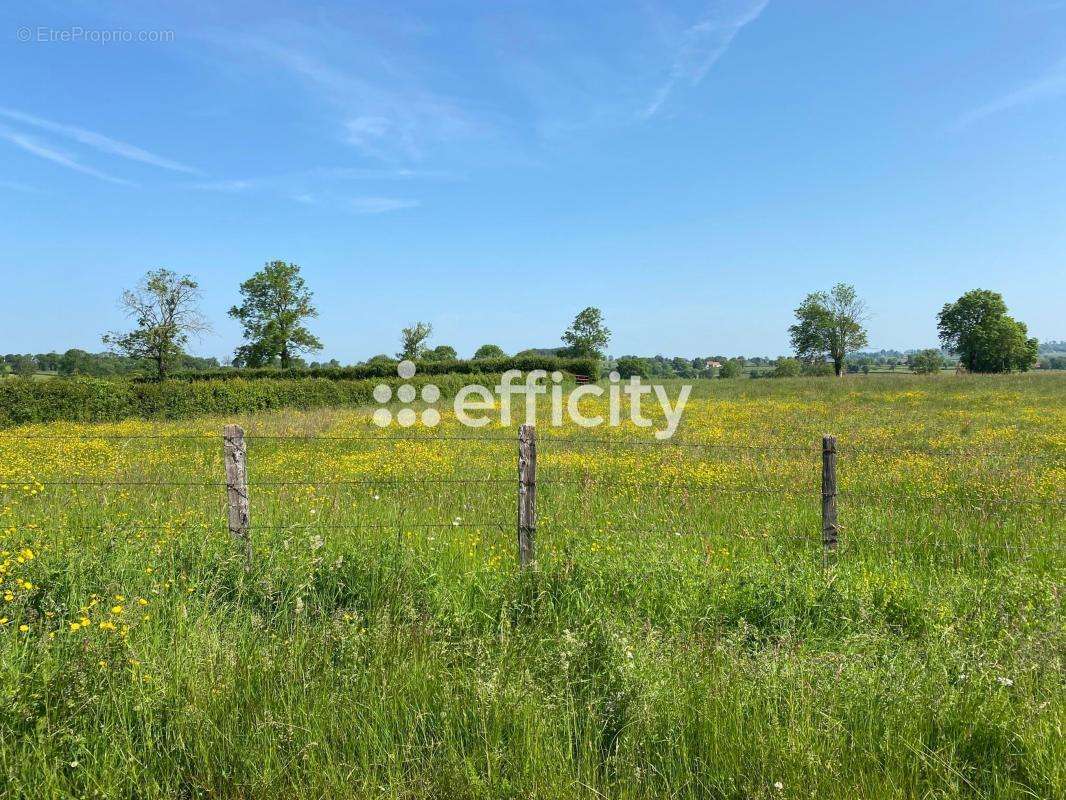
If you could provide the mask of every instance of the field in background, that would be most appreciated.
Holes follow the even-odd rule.
[[[539,427],[537,567],[520,574],[515,557],[516,429],[460,429],[448,415],[438,430],[379,430],[362,410],[326,410],[173,422],[26,426],[0,431],[0,554],[4,592],[0,620],[0,783],[5,797],[969,797],[1056,797],[1066,793],[1063,597],[1066,458],[1066,378],[1052,375],[701,382],[674,443],[657,443],[643,430]],[[221,427],[238,421],[247,429],[254,568],[247,577],[226,529]],[[820,436],[839,436],[841,551],[823,568],[819,513]]]

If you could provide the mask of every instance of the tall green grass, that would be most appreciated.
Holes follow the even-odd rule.
[[[588,432],[542,430],[537,568],[523,573],[514,565],[514,430],[487,429],[480,441],[377,441],[363,414],[323,411],[247,417],[255,563],[247,576],[225,528],[221,478],[220,419],[105,427],[39,426],[0,433],[3,550],[12,594],[0,633],[0,797],[232,798],[420,797],[539,798],[1056,798],[1066,790],[1062,506],[984,502],[1012,493],[1045,492],[1063,471],[1063,382],[1029,377],[955,382],[937,377],[834,382],[807,380],[705,385],[680,434],[686,441],[761,442],[798,448],[760,451],[651,445],[626,431],[604,444],[576,442]],[[842,551],[824,567],[819,541],[817,431],[840,433]],[[782,492],[718,493],[671,481],[677,470],[699,468],[737,488],[780,488]],[[184,434],[190,439],[16,439],[17,435],[85,434]],[[50,485],[87,476],[123,485]],[[92,600],[89,632],[69,630]],[[937,447],[971,455],[929,457]],[[716,419],[728,432],[711,438]]]

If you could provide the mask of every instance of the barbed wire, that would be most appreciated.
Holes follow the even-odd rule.
[[[704,449],[747,450],[776,450],[816,454],[821,452],[820,447],[793,445],[785,445],[773,443],[739,443],[701,442],[689,440],[676,440],[672,438],[654,441],[638,439],[587,438],[543,436],[538,437],[538,444],[582,444],[624,447],[684,447]]]
[[[308,480],[248,480],[244,485],[248,487],[297,486],[394,485],[421,484],[506,484],[517,483],[515,478],[383,478]],[[226,481],[129,481],[117,480],[78,479],[58,481],[40,481],[32,479],[26,482],[41,486],[127,486],[150,487],[229,487]]]
[[[822,452],[821,446],[791,445],[770,442],[761,443],[705,442],[672,438],[660,440],[575,437],[542,434],[538,439],[538,445],[598,445],[623,448],[671,447],[750,451],[808,453],[814,456]],[[244,435],[244,441],[281,441],[311,443],[319,441],[337,442],[352,441],[391,444],[402,442],[459,442],[517,444],[517,436],[435,434],[431,435],[382,436],[378,435],[299,433],[272,434],[252,432]],[[837,442],[837,456],[853,453],[911,453],[943,457],[976,456],[1066,463],[1066,455],[987,448],[939,448],[926,445],[872,445]],[[166,434],[144,433],[117,434],[89,432],[30,434],[0,432],[0,440],[94,440],[119,441],[123,440],[220,441],[226,438],[220,434]]]
[[[1031,541],[1025,544],[998,542],[948,540],[935,538],[933,534],[918,539],[901,541],[897,538],[874,538],[869,535],[878,531],[863,531],[861,535],[841,538],[835,547],[826,552],[831,556],[863,551],[905,553],[917,556],[942,556],[961,551],[992,552],[998,551],[1027,553],[1032,555],[1066,553],[1066,541]],[[535,531],[540,535],[577,534],[607,536],[620,535],[659,536],[665,539],[688,538],[717,538],[729,543],[767,545],[798,543],[821,549],[824,544],[819,534],[799,535],[762,535],[731,532],[723,528],[712,529],[684,526],[604,526],[600,528],[541,520]],[[393,522],[345,524],[295,523],[252,524],[248,530],[252,533],[259,531],[299,532],[310,534],[325,530],[357,531],[456,530],[484,529],[513,532],[515,523],[495,520],[432,522],[410,522],[397,520]],[[131,531],[190,529],[227,531],[226,520],[216,520],[211,524],[186,522],[175,525],[145,525],[130,523],[118,526],[102,525],[73,525],[64,522],[54,526],[65,530],[90,531],[107,535]],[[37,533],[48,530],[39,526],[16,525],[3,527],[5,531],[19,530]]]
[[[662,492],[679,491],[732,495],[771,495],[794,498],[815,498],[831,496],[841,499],[861,499],[898,503],[931,502],[947,505],[1040,505],[1052,507],[1066,507],[1066,497],[988,496],[930,494],[926,493],[875,492],[845,489],[826,495],[816,487],[728,486],[676,480],[652,481],[636,481],[587,477],[542,478],[528,483],[532,487],[575,486],[585,488],[596,486],[622,490],[654,489]],[[249,487],[286,487],[395,486],[424,485],[518,485],[518,477],[485,476],[464,478],[446,477],[376,477],[345,479],[307,479],[249,480],[245,485]],[[224,488],[230,485],[225,481],[161,481],[82,478],[77,476],[66,480],[49,480],[27,479],[25,483],[43,487],[113,487],[168,488]],[[21,479],[12,479],[11,483],[19,483]]]
[[[458,476],[375,475],[368,477],[269,477],[244,481],[243,490],[294,487],[332,488],[361,486],[374,488],[426,486],[519,487],[530,489],[575,488],[595,500],[590,488],[602,488],[605,494],[647,491],[650,503],[681,492],[701,495],[693,502],[709,504],[719,495],[789,499],[788,509],[808,503],[813,515],[824,498],[833,496],[845,511],[857,504],[854,513],[912,513],[924,505],[947,509],[951,515],[999,514],[994,519],[1002,526],[1017,518],[1005,508],[1048,508],[1048,512],[1033,512],[1033,520],[1049,520],[1066,508],[1066,496],[944,494],[925,491],[872,491],[861,487],[828,492],[806,481],[789,485],[718,484],[674,478],[638,480],[582,474],[551,466],[552,454],[589,445],[613,448],[673,448],[766,454],[796,452],[810,457],[811,477],[814,481],[821,447],[767,443],[740,443],[571,437],[546,435],[538,443],[543,465],[540,478],[521,480],[518,474]],[[553,517],[542,513],[537,532],[547,536],[572,534],[613,536],[717,538],[729,543],[802,544],[825,549],[820,535],[755,535],[697,523],[674,522],[652,512],[618,525],[587,525]],[[517,529],[518,521],[451,519],[421,521],[406,521],[404,507],[399,508],[400,519],[377,522],[355,520],[334,522],[314,520],[291,521],[271,515],[242,529],[247,533],[274,531],[312,534],[322,531],[445,531],[449,529],[503,531]],[[867,540],[867,532],[858,526],[852,535],[846,526],[837,526],[842,534],[838,548],[825,551],[834,556],[855,551],[908,552],[918,557],[948,555],[954,552],[1060,552],[1059,545],[942,541],[932,532],[913,541]],[[245,443],[265,442],[279,445],[356,442],[394,446],[454,442],[517,446],[517,437],[489,435],[349,435],[302,433],[268,434],[245,434]],[[27,483],[40,488],[174,488],[233,489],[228,480],[102,478],[89,475],[74,475],[45,480],[30,478],[0,478],[0,483]],[[1057,463],[1066,460],[1057,454],[997,450],[920,448],[902,445],[837,445],[836,456],[920,453],[926,455]],[[212,514],[207,520],[143,523],[131,520],[115,524],[52,522],[46,527],[107,533],[229,529],[224,516]],[[166,441],[222,442],[226,437],[210,434],[6,434],[0,431],[0,440]],[[24,527],[0,524],[0,529],[47,530],[40,526]],[[575,514],[589,513],[589,503]],[[682,502],[686,510],[693,504],[686,498]]]
[[[933,501],[943,504],[957,503],[996,504],[1024,504],[1058,506],[1066,507],[1066,498],[1044,498],[1013,496],[1008,497],[996,496],[981,496],[977,497],[965,495],[959,496],[927,494],[919,493],[882,493],[848,490],[844,490],[831,495],[840,498],[870,499],[877,500],[889,500],[895,502]]]
[[[376,523],[340,524],[297,523],[281,523],[265,524],[253,523],[248,530],[293,530],[299,528],[303,528],[311,532],[318,530],[388,530],[414,528],[439,529],[455,528],[459,529],[472,528],[483,528],[512,529],[516,526],[514,522],[483,521],[466,522],[453,522],[437,522],[427,523],[400,521]]]

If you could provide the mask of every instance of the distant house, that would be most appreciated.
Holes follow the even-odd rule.
[[[721,367],[722,363],[716,360],[707,360],[706,365],[707,369],[717,369]]]

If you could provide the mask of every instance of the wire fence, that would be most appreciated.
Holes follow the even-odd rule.
[[[202,491],[218,513],[200,521],[207,529],[229,530],[251,570],[258,531],[478,531],[500,537],[513,536],[520,566],[536,564],[543,534],[579,540],[591,533],[664,540],[720,537],[816,547],[824,563],[864,546],[876,546],[879,552],[1061,553],[1065,497],[1058,482],[1066,473],[1066,454],[856,443],[838,444],[834,436],[809,445],[544,435],[524,424],[516,436],[493,432],[479,435],[247,434],[237,426],[228,426],[221,437],[216,434],[0,434],[0,440],[142,443],[154,448],[185,442],[220,445],[224,464],[208,459],[186,465],[194,472],[210,467],[216,475],[185,475],[180,465],[152,474],[132,460],[125,473],[104,477],[87,471],[35,476],[4,475],[0,464],[0,493],[21,480],[34,490],[65,492],[63,527],[68,530],[165,531],[183,523],[162,520],[164,493]],[[299,475],[283,475],[289,464],[257,473],[256,448],[271,459],[280,451],[324,445],[343,449],[348,446],[391,449],[384,462],[409,468],[400,474],[345,474],[344,459],[327,461],[320,476],[315,458],[298,462]],[[303,490],[316,493],[357,489],[393,493],[391,509],[362,513],[349,508],[311,520],[294,518],[286,501],[266,502],[268,493]],[[430,448],[467,447],[490,454],[491,468],[484,474],[416,474],[419,468],[402,449],[412,444]],[[880,479],[881,489],[871,488],[868,468],[863,485],[855,485],[848,470],[849,459],[890,459],[905,456],[932,459],[943,466],[912,480]],[[95,510],[110,490],[155,492],[158,519],[85,521],[85,499]],[[1043,470],[1057,491],[1038,493],[957,479],[941,480],[945,469],[958,471],[964,464],[995,474],[1020,470]],[[612,457],[633,454],[647,469],[636,475],[610,470]],[[722,479],[722,469],[695,480],[698,466],[726,464],[746,474],[744,482]],[[432,489],[462,491],[461,513],[440,514],[455,497],[433,498],[418,494]],[[767,522],[754,532],[734,523],[744,508]],[[776,516],[785,508],[804,512],[787,521]],[[1014,539],[1002,535],[1009,524],[1017,530]]]

